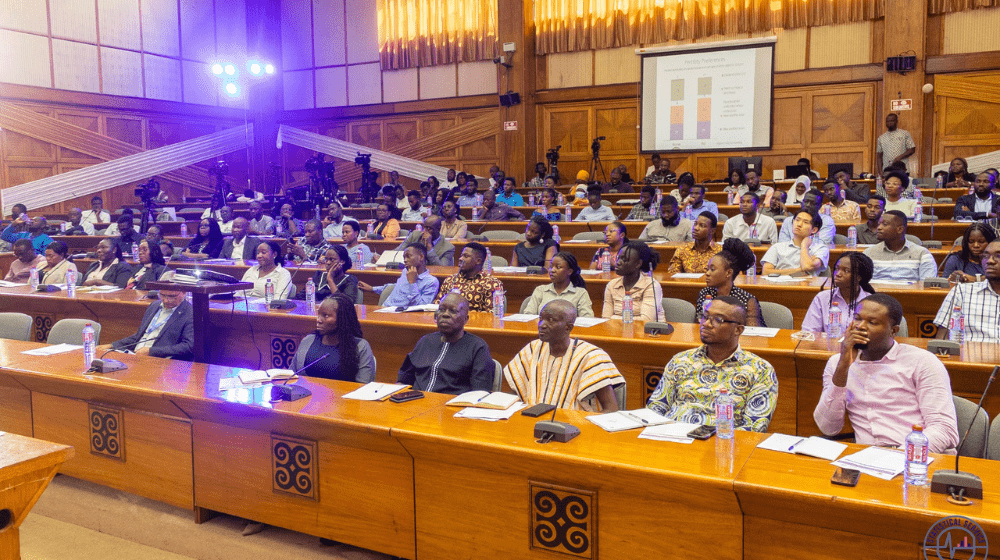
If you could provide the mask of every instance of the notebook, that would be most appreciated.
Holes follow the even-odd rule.
[[[448,401],[445,405],[452,406],[456,406],[504,410],[520,400],[517,395],[515,395],[499,392],[480,391],[469,391],[459,395]]]
[[[806,438],[775,433],[760,443],[757,447],[786,453],[800,454],[833,461],[837,459],[843,451],[847,449],[847,445],[842,443],[815,436]]]
[[[289,379],[295,376],[294,371],[289,369],[281,369],[273,368],[266,370],[255,370],[243,369],[239,374],[240,381],[244,384],[249,384],[262,383],[273,380],[278,380]]]
[[[592,415],[585,417],[591,422],[609,432],[615,432],[671,423],[672,421],[647,408],[642,408],[631,411],[619,411],[611,413]]]
[[[347,399],[371,401],[380,401],[385,400],[393,394],[411,387],[409,385],[374,382],[370,382],[344,395],[343,398]]]

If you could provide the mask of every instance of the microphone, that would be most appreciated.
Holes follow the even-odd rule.
[[[71,260],[75,259],[92,258],[96,258],[96,252],[86,252],[84,253],[80,253],[72,254],[70,257]]]
[[[311,395],[311,391],[299,385],[287,385],[287,380],[282,385],[272,385],[271,390],[271,401],[292,401],[301,399]],[[328,357],[330,353],[325,354],[294,372],[291,377],[296,376],[303,371],[315,364]]]
[[[285,297],[284,299],[273,299],[269,305],[269,308],[274,309],[293,309],[296,305]],[[300,261],[291,272],[289,276],[289,280],[279,293],[284,293],[286,289],[288,289],[292,282],[294,275],[305,262],[304,258],[301,263]]]
[[[953,244],[953,246],[939,265],[937,269],[937,276],[933,278],[928,278],[923,281],[923,286],[925,287],[950,288],[949,279],[941,277],[941,272],[948,259],[954,252],[956,248],[961,247],[961,240],[956,240]]]
[[[952,500],[960,505],[967,505],[970,498],[983,499],[982,481],[977,475],[959,471],[959,459],[967,437],[976,421],[978,413],[982,408],[989,388],[1000,370],[999,364],[992,371],[975,412],[956,453],[955,472],[939,470],[933,474],[931,484],[931,492],[936,493],[948,494]]]
[[[554,441],[564,443],[571,440],[580,434],[580,429],[568,423],[553,420],[558,409],[554,407],[552,415],[548,421],[540,421],[535,424],[534,431],[534,435],[537,443],[544,444]]]
[[[116,351],[122,351],[130,349],[144,342],[155,339],[155,337],[147,337],[125,346],[121,348],[112,348],[103,353],[99,358],[92,360],[91,366],[88,371],[100,373],[104,374],[127,369],[127,367],[123,362],[112,359],[103,359],[107,354]]]

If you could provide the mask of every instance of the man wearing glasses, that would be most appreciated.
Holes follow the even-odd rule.
[[[746,322],[746,309],[740,301],[730,296],[719,296],[711,302],[700,324],[700,338],[702,346],[675,355],[666,366],[662,377],[646,407],[674,421],[715,426],[715,399],[721,389],[726,389],[734,400],[734,426],[737,430],[766,432],[777,403],[778,393],[778,381],[773,366],[759,357],[740,348],[739,339]]]

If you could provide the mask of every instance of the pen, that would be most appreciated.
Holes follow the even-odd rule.
[[[641,422],[644,425],[649,425],[649,422],[643,418],[639,416],[634,415],[626,411],[625,414],[637,421]]]

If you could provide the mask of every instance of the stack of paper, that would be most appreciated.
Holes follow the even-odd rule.
[[[457,412],[454,416],[456,418],[477,419],[491,421],[508,420],[512,415],[525,407],[525,403],[519,401],[504,409],[494,409],[470,407],[465,408]]]
[[[831,463],[835,466],[857,470],[883,480],[890,480],[905,470],[905,453],[901,450],[873,447],[869,447],[858,452]],[[929,457],[928,463],[932,462],[935,458]]]
[[[6,288],[22,286],[27,285],[26,283],[18,283],[6,281],[4,280],[0,280],[0,287]]]
[[[698,427],[700,424],[677,422],[673,423],[665,424],[645,428],[638,437],[642,439],[650,439],[662,441],[669,441],[679,443],[692,443],[694,439],[687,437],[687,434]]]
[[[504,321],[521,322],[531,322],[537,320],[540,316],[536,314],[523,314],[519,313],[517,314],[512,314],[508,315],[503,318]]]
[[[343,398],[347,399],[371,401],[378,401],[385,400],[393,394],[410,387],[409,385],[384,383],[374,382],[370,382],[355,390],[344,395]]]
[[[418,305],[402,307],[383,307],[376,310],[376,312],[383,313],[419,312],[435,312],[439,309],[437,304],[421,304],[423,305]]]
[[[647,408],[643,408],[631,411],[621,411],[610,413],[587,416],[587,420],[597,425],[608,432],[613,432],[634,429],[671,423],[672,421]]]
[[[46,356],[73,351],[84,348],[82,345],[74,345],[66,343],[61,344],[45,346],[31,350],[23,351],[22,354],[37,356]]]
[[[772,338],[776,336],[780,329],[767,327],[746,326],[741,336],[750,336]]]
[[[702,277],[705,273],[676,273],[671,277],[674,279],[697,279]]]
[[[806,455],[831,461],[836,460],[847,447],[845,444],[815,436],[807,438],[775,433],[760,443],[757,447],[781,452]]]

